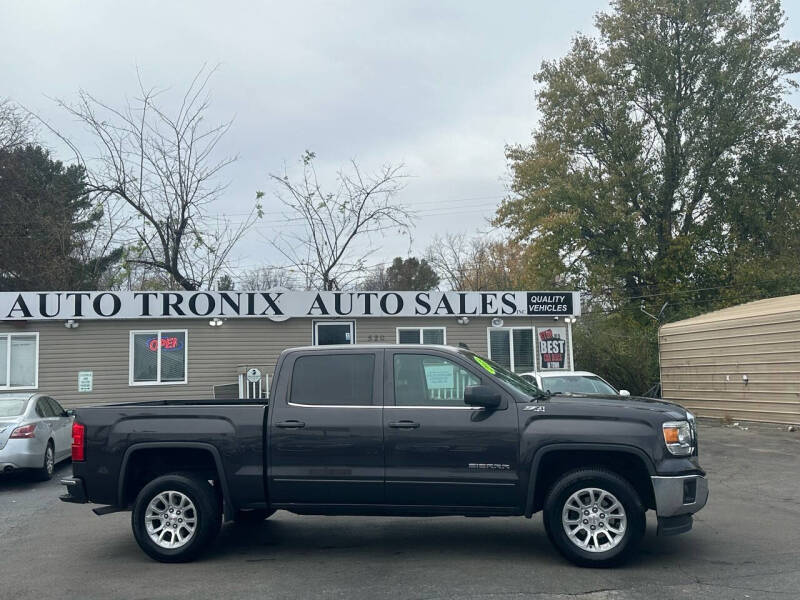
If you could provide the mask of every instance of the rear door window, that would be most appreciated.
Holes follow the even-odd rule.
[[[368,406],[373,404],[373,397],[375,358],[373,354],[325,354],[301,356],[295,361],[291,381],[290,403],[304,405]]]

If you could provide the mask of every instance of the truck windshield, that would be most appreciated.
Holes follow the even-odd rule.
[[[4,399],[0,398],[0,417],[12,417],[22,415],[26,405],[26,400],[14,398],[12,399]]]
[[[459,349],[459,352],[480,366],[491,375],[509,385],[518,391],[530,397],[540,397],[545,394],[539,389],[535,383],[526,380],[491,360],[464,349]]]

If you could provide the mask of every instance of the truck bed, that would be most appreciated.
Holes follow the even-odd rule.
[[[160,450],[180,445],[187,453],[187,464],[195,464],[198,456],[220,474],[219,483],[229,493],[226,497],[237,499],[238,506],[225,508],[247,508],[263,506],[265,502],[264,467],[267,406],[263,400],[246,400],[226,401],[202,399],[198,400],[156,400],[95,406],[77,409],[75,421],[85,426],[86,462],[73,462],[73,473],[87,481],[86,495],[91,502],[123,507],[132,503],[131,491],[127,490],[134,470],[147,470],[158,464]]]

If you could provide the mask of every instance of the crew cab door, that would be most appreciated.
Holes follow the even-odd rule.
[[[386,500],[388,504],[405,505],[499,507],[513,507],[519,505],[518,472],[518,418],[510,399],[498,386],[476,368],[449,353],[432,350],[397,349],[386,351],[385,366],[388,376],[385,382],[384,395],[386,402],[383,413],[386,472]],[[503,405],[492,410],[467,406],[464,402],[464,387],[480,384],[496,387],[503,397]]]
[[[279,366],[278,380],[270,406],[268,480],[270,501],[274,504],[379,504],[384,501],[384,483],[382,406],[383,351],[359,348],[348,350],[296,352],[288,355]]]

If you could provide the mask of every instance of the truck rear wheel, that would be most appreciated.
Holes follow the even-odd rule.
[[[615,473],[601,468],[586,468],[567,473],[556,482],[547,494],[543,511],[545,527],[549,538],[563,556],[579,566],[602,567],[620,564],[636,549],[645,532],[645,511],[636,491],[629,482]]]
[[[146,485],[137,496],[132,515],[132,527],[135,538],[141,549],[153,559],[163,562],[186,562],[192,560],[208,547],[219,531],[221,524],[221,507],[214,490],[208,481],[192,473],[176,473],[158,477]]]

